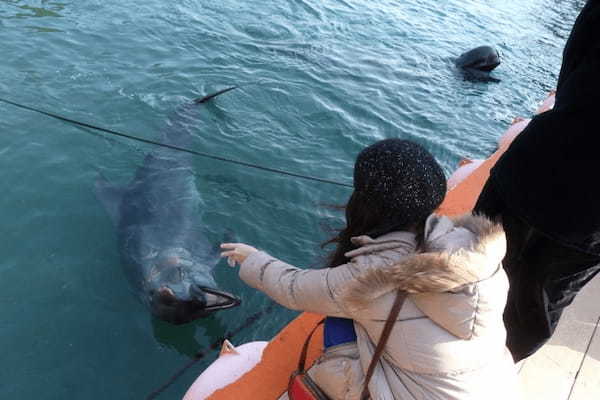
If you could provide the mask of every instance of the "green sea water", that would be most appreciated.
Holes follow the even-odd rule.
[[[155,139],[172,111],[187,100],[230,86],[241,85],[200,110],[189,130],[194,136],[193,149],[351,184],[353,160],[361,148],[379,139],[397,137],[415,140],[431,150],[449,175],[462,157],[484,158],[493,151],[497,139],[515,116],[529,116],[557,80],[564,43],[583,1],[526,0],[521,2],[460,0],[437,1],[291,0],[260,1],[150,0],[24,1],[4,0],[0,2],[0,96],[91,123]],[[127,183],[151,147],[96,134],[1,103],[0,108],[0,223],[4,231],[0,243],[0,343],[3,365],[0,369],[0,399],[143,399],[200,350],[208,355],[175,382],[160,398],[179,399],[198,374],[217,355],[206,347],[272,303],[262,294],[246,287],[222,261],[214,272],[221,287],[240,295],[244,305],[179,328],[153,320],[131,291],[121,269],[114,227],[94,194],[94,183],[100,173],[117,182]],[[234,230],[237,240],[258,246],[287,261],[303,267],[318,267],[325,254],[318,245],[330,235],[324,227],[341,225],[341,214],[322,205],[344,203],[350,191],[346,189],[198,158],[194,166],[205,212],[202,223],[211,242],[218,243],[226,230]],[[503,63],[493,74],[501,83],[465,82],[453,67],[452,59],[465,50],[487,43],[499,48]],[[231,339],[235,344],[270,338],[297,314],[276,305],[270,312]]]

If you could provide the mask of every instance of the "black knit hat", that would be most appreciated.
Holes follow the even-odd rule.
[[[387,139],[378,142],[362,150],[357,157],[354,170],[354,187],[356,192],[363,196],[375,207],[382,207],[390,211],[394,218],[396,223],[407,226],[423,220],[435,210],[442,202],[446,193],[446,181],[442,168],[428,151],[416,143],[399,139]]]

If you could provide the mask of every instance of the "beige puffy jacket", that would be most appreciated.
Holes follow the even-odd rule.
[[[346,254],[351,262],[338,267],[316,270],[300,269],[284,263],[263,252],[252,253],[240,267],[240,276],[247,284],[264,292],[278,302],[288,308],[354,319],[358,343],[330,347],[311,370],[311,376],[333,399],[358,400],[366,371],[398,289],[409,293],[388,341],[382,357],[369,384],[369,390],[373,399],[481,400],[518,398],[516,370],[505,344],[505,330],[502,318],[509,284],[501,265],[505,250],[505,237],[501,227],[482,217],[469,215],[454,220],[432,214],[426,222],[424,252],[416,253],[415,234],[408,232],[393,232],[374,239],[367,236],[356,237],[352,241],[358,248]]]

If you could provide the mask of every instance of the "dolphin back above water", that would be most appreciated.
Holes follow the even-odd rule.
[[[201,215],[201,197],[195,182],[190,154],[160,147],[147,155],[130,183],[125,186],[115,186],[102,177],[96,182],[96,193],[117,227],[119,248],[126,275],[140,298],[158,318],[174,324],[184,324],[216,311],[240,305],[240,300],[231,294],[218,289],[212,271],[219,259],[218,248],[210,245],[202,228]],[[220,94],[233,89],[228,88],[180,107],[169,120],[161,139],[167,144],[179,147],[187,147],[191,142],[191,135],[186,126],[193,108]]]

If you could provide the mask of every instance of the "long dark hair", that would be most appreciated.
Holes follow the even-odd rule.
[[[336,248],[327,256],[326,267],[336,267],[349,261],[344,254],[356,248],[351,242],[351,238],[356,236],[365,235],[375,238],[391,232],[410,230],[417,233],[417,248],[421,247],[425,222],[424,220],[410,226],[398,222],[401,218],[395,218],[394,213],[384,207],[374,206],[373,202],[368,200],[366,196],[359,191],[355,189],[345,207],[339,207],[345,209],[346,225],[343,229],[339,230],[335,236],[323,243],[321,247],[324,247],[330,244],[336,244]]]

